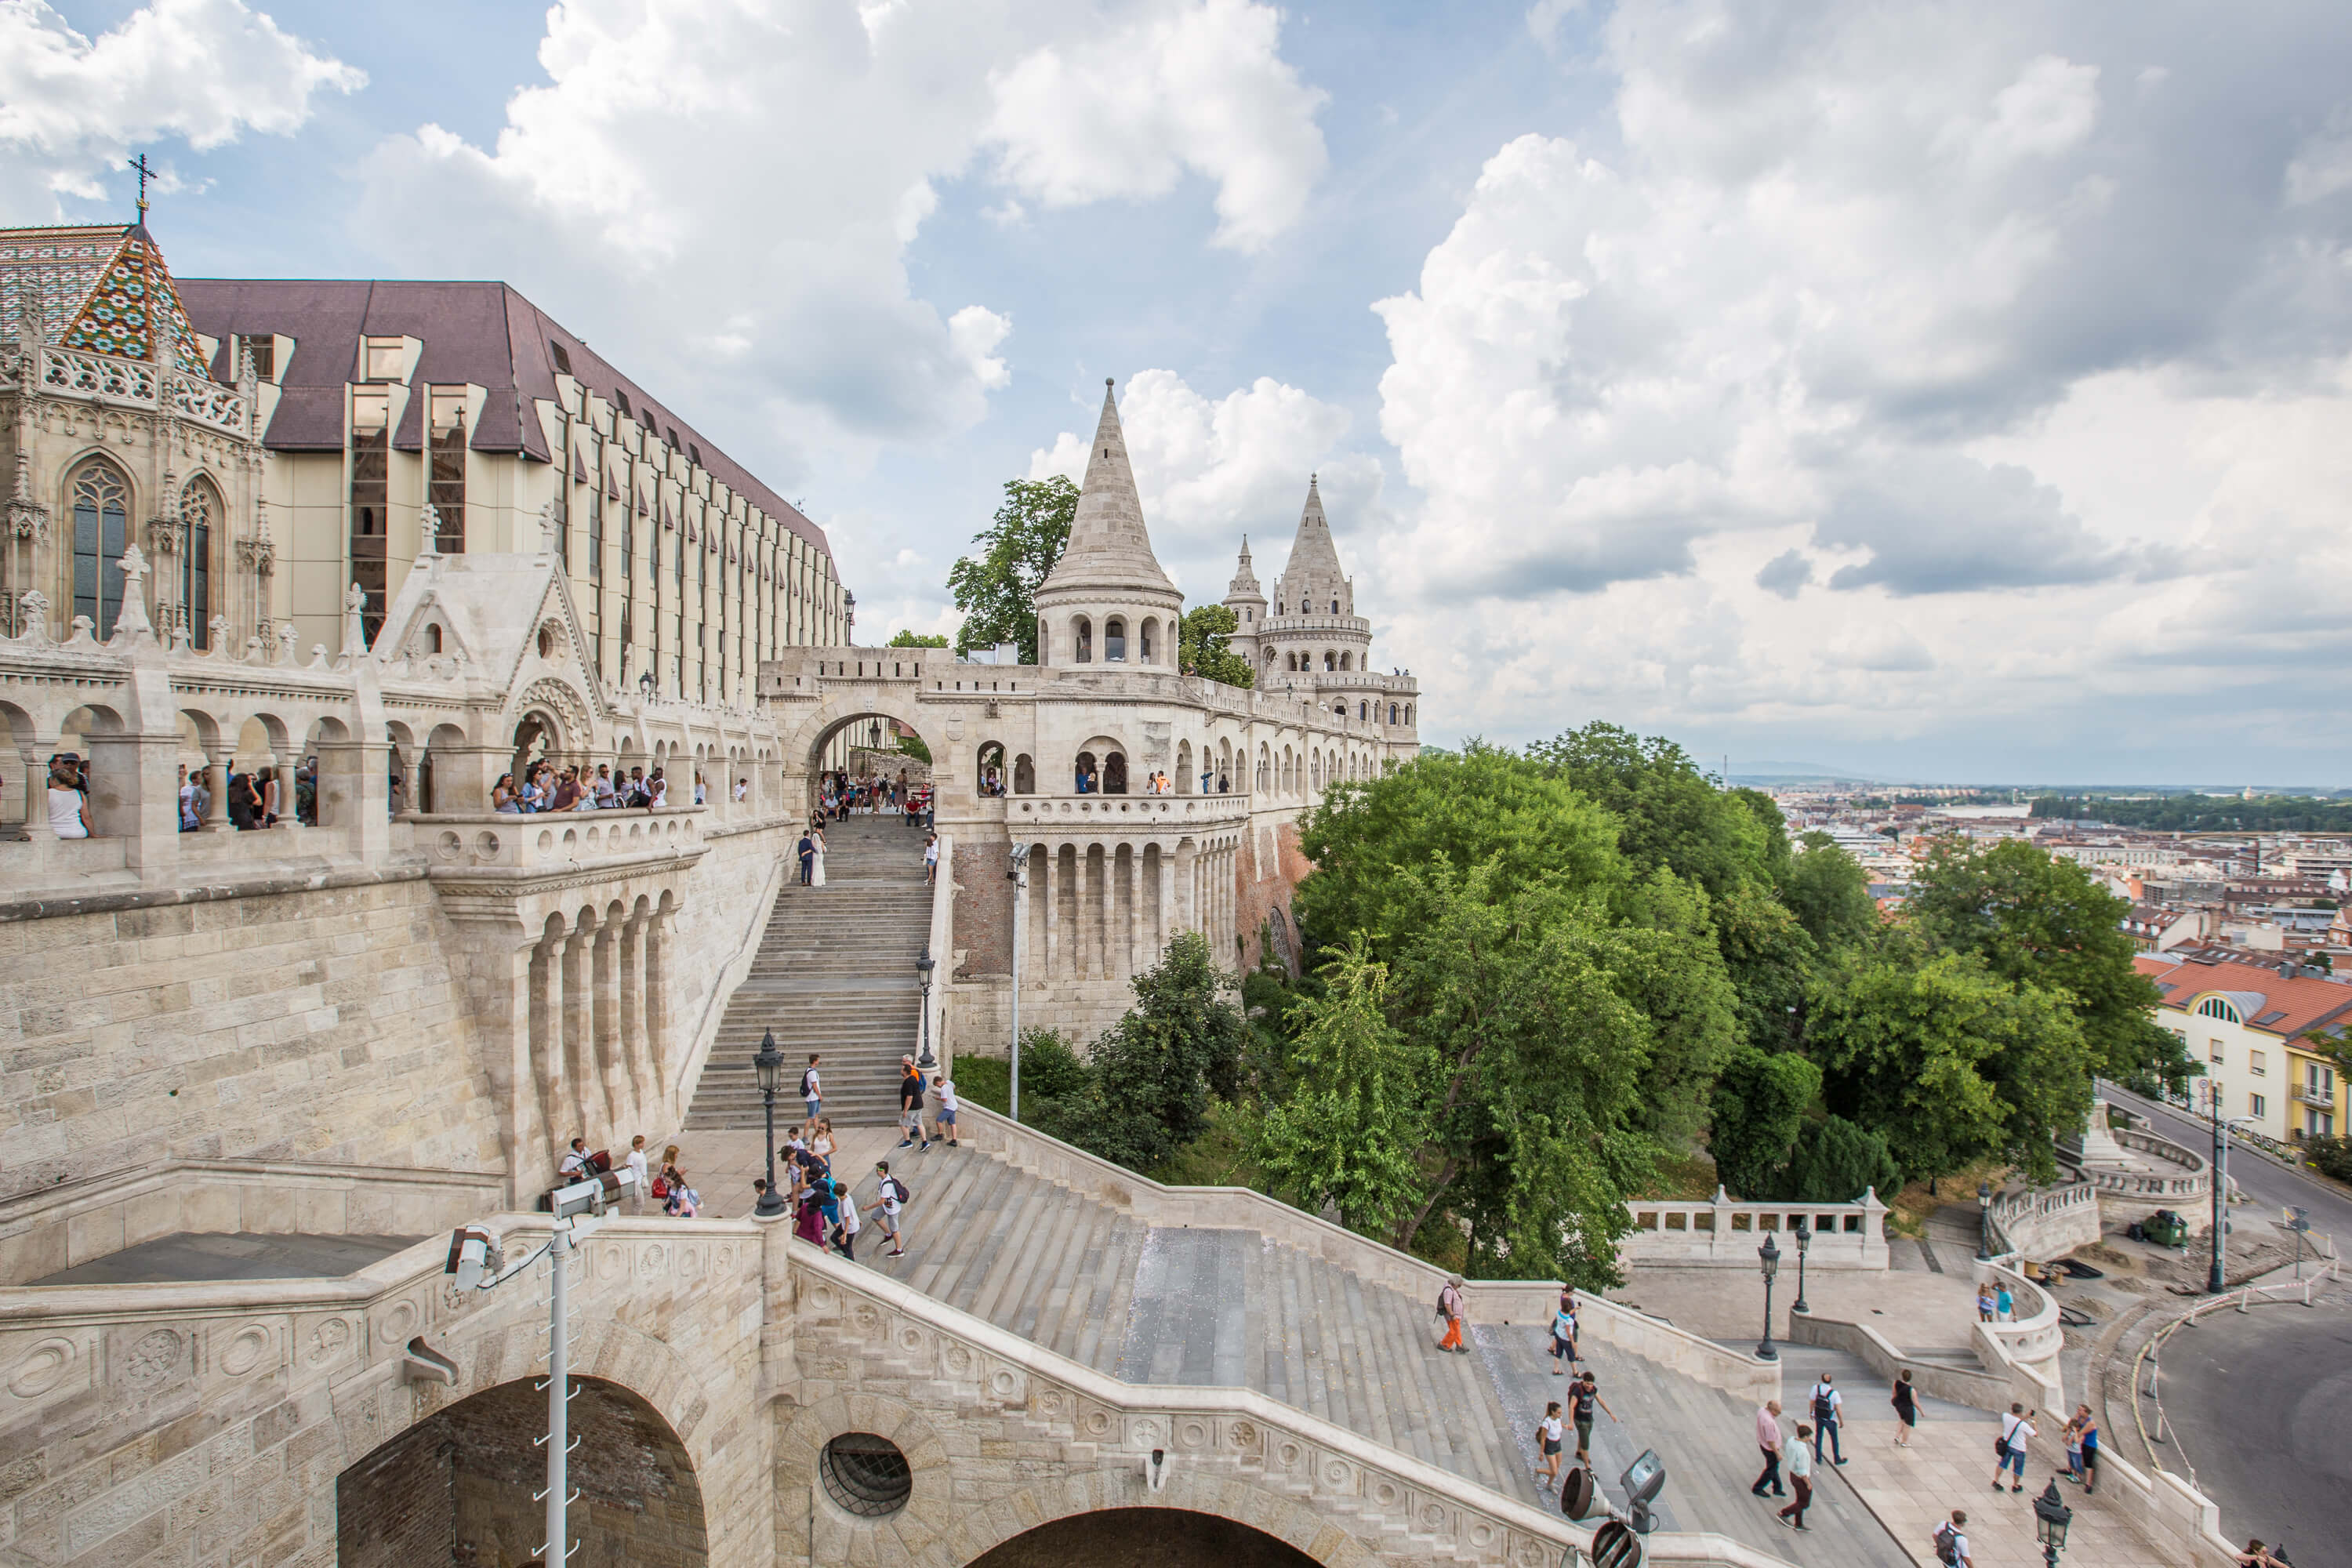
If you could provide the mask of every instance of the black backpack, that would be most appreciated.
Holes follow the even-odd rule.
[[[911,1202],[912,1194],[910,1189],[896,1175],[884,1179],[885,1196],[895,1194],[895,1201],[902,1206]]]
[[[1933,1537],[1933,1542],[1937,1561],[1950,1568],[1957,1568],[1958,1561],[1957,1545],[1952,1527],[1947,1523],[1938,1527]]]
[[[811,1079],[814,1068],[805,1070],[800,1083],[800,1094],[802,1098],[806,1099],[810,1097],[811,1088]]]
[[[1812,1413],[1817,1423],[1825,1423],[1834,1420],[1834,1408],[1830,1394],[1822,1393],[1815,1393],[1811,1401]]]

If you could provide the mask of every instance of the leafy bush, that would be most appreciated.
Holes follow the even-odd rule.
[[[2342,1135],[2311,1135],[2302,1141],[2302,1150],[2308,1163],[2323,1174],[2338,1181],[2352,1183],[2352,1139]]]
[[[1849,1203],[1859,1198],[1866,1188],[1874,1188],[1882,1202],[1890,1200],[1901,1188],[1903,1178],[1884,1135],[1832,1114],[1821,1122],[1809,1123],[1802,1131],[1781,1182],[1780,1196],[1789,1202]]]

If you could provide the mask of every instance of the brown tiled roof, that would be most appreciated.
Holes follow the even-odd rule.
[[[645,427],[693,443],[709,472],[829,555],[829,543],[822,529],[509,286],[489,281],[216,279],[179,279],[179,295],[197,329],[223,344],[215,374],[226,378],[232,335],[279,333],[296,339],[296,350],[280,375],[284,395],[264,440],[273,450],[337,450],[343,442],[343,387],[359,376],[357,359],[362,337],[414,336],[425,345],[413,380],[420,384],[473,384],[489,392],[468,444],[477,451],[512,452],[543,462],[553,458],[531,404],[557,398],[553,345],[562,345],[573,375],[607,402],[625,405]],[[421,449],[425,399],[413,398],[393,443],[405,451]]]
[[[2352,986],[2327,978],[2305,974],[2290,979],[2280,974],[2273,966],[2242,963],[2175,962],[2168,956],[2144,955],[2134,960],[2135,967],[2151,978],[2164,993],[2163,1005],[2184,1011],[2192,1011],[2200,996],[2215,992],[2259,993],[2263,1004],[2246,1018],[2249,1026],[2287,1039],[2343,1019],[2352,1009]]]

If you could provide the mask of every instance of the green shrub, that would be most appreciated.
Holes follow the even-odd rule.
[[[2352,1183],[2352,1139],[2342,1135],[2310,1135],[2302,1141],[2302,1151],[2307,1162],[2323,1174],[2338,1181]]]

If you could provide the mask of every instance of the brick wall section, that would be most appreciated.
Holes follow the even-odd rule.
[[[447,1431],[430,1421],[394,1439],[344,1471],[337,1482],[337,1568],[418,1568],[452,1563],[457,1536],[453,1488],[453,1448]]]
[[[1269,910],[1280,908],[1293,935],[1291,963],[1311,962],[1312,956],[1296,953],[1296,926],[1289,914],[1292,897],[1298,883],[1313,868],[1298,848],[1299,833],[1295,820],[1255,826],[1244,841],[1240,864],[1238,925],[1243,945],[1239,960],[1244,973],[1257,968],[1262,961],[1265,928]],[[1264,850],[1270,837],[1275,851],[1269,858]]]
[[[1011,975],[1015,887],[1009,878],[1009,838],[966,842],[960,837],[953,847],[953,875],[956,881],[953,941],[957,954],[951,976],[956,980]]]
[[[0,1197],[168,1157],[289,1159],[494,1170],[504,1163],[488,1081],[476,1068],[460,996],[444,952],[449,933],[426,882],[411,880],[0,924]]]

